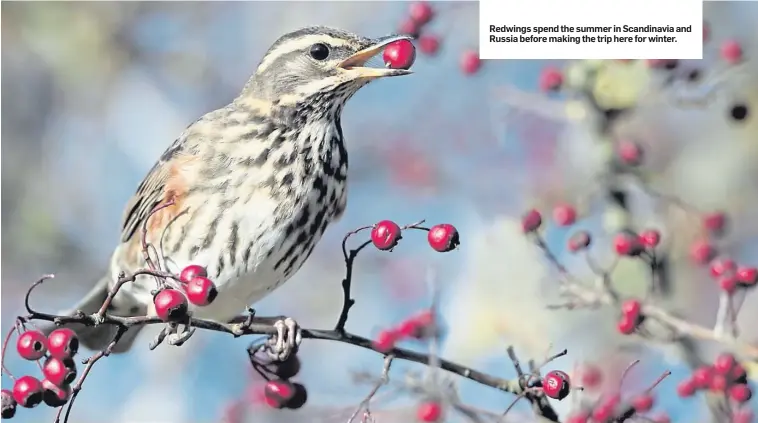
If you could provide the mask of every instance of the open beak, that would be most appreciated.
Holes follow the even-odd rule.
[[[412,71],[403,69],[377,68],[364,66],[370,59],[381,53],[385,46],[399,40],[413,40],[410,36],[395,35],[386,37],[379,39],[372,45],[355,53],[340,63],[338,67],[344,70],[355,74],[357,78],[367,78],[372,79],[393,76],[407,75],[413,73]]]

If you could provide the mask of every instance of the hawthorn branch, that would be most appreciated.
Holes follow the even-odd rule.
[[[65,416],[63,422],[68,423],[70,415],[74,402],[82,388],[84,382],[96,362],[102,358],[109,356],[114,348],[125,333],[128,328],[121,326],[118,330],[113,339],[105,349],[88,358],[85,359],[81,362],[86,365],[76,384],[72,388],[72,394],[67,406]],[[64,407],[60,406],[54,423],[60,423],[60,418]]]
[[[370,413],[370,403],[382,387],[386,385],[389,381],[389,373],[394,357],[388,354],[385,358],[380,379],[376,382],[374,386],[367,396],[361,402],[349,419],[347,423],[352,423],[356,418],[360,411],[365,409],[365,413]]]
[[[675,332],[678,337],[688,337],[703,341],[716,342],[752,360],[758,360],[758,346],[752,345],[729,335],[715,331],[711,328],[705,327],[675,316],[665,309],[646,301],[642,306],[641,312],[646,317],[657,321]],[[618,306],[618,301],[615,295],[597,287],[578,282],[571,277],[566,269],[552,253],[546,253],[546,257],[563,276],[565,284],[560,285],[564,290],[578,299],[584,304],[591,305]],[[545,251],[549,251],[542,239],[536,244]]]
[[[164,325],[164,329],[181,324],[188,328],[201,329],[229,334],[235,337],[247,335],[261,335],[276,336],[278,331],[270,319],[257,317],[252,313],[238,316],[226,323],[186,316],[176,322],[167,322],[156,316],[116,316],[106,312],[110,303],[124,284],[135,281],[141,275],[152,275],[160,285],[165,280],[179,280],[177,276],[162,270],[155,264],[148,263],[149,268],[140,270],[128,275],[121,273],[98,312],[90,315],[77,311],[70,315],[58,315],[35,310],[29,302],[33,291],[53,275],[46,275],[31,286],[24,297],[27,315],[18,317],[17,321],[21,324],[35,320],[52,322],[56,325],[78,324],[86,326],[112,325],[118,328],[113,340],[105,349],[84,361],[86,367],[77,383],[72,388],[72,394],[64,419],[66,423],[74,400],[93,365],[101,358],[108,356],[126,331],[133,327],[157,324]],[[366,226],[350,232],[343,238],[342,249],[346,267],[345,277],[342,282],[343,304],[336,327],[330,330],[316,329],[301,329],[301,338],[345,343],[376,352],[385,356],[385,375],[389,370],[389,363],[394,359],[429,365],[433,362],[435,366],[445,371],[486,386],[527,398],[534,403],[533,407],[538,414],[551,421],[558,422],[558,416],[544,397],[538,398],[527,391],[520,378],[510,380],[497,377],[432,355],[395,347],[388,351],[375,345],[372,340],[346,331],[345,327],[350,309],[356,302],[351,297],[352,272],[355,258],[372,241],[365,241],[356,248],[348,251],[347,242],[350,237],[374,226]],[[402,231],[411,229],[425,231],[431,229],[421,226],[424,220],[401,227]],[[145,244],[142,250],[146,252],[150,244]],[[61,411],[55,421],[59,423]]]
[[[166,323],[156,317],[122,317],[106,314],[100,323],[92,316],[85,315],[71,316],[61,316],[38,312],[34,312],[29,315],[21,318],[25,320],[41,320],[64,324],[76,323],[88,326],[94,326],[98,324],[107,324],[116,325],[123,331],[131,327]],[[517,395],[522,395],[525,391],[518,378],[511,380],[504,379],[440,358],[439,363],[439,368],[451,373],[486,386]],[[381,354],[385,354],[373,345],[372,340],[345,331],[310,329],[302,329],[302,338],[307,339],[329,341],[348,344],[373,351]],[[195,328],[230,334],[234,336],[240,336],[231,325],[202,319],[190,318],[190,324]],[[394,348],[387,353],[396,359],[423,364],[429,363],[429,355],[401,348]],[[241,328],[243,335],[271,335],[276,334],[275,326],[268,324],[253,324]],[[539,410],[541,415],[551,421],[558,422],[558,417],[554,410],[547,404],[540,404]],[[109,355],[104,353],[89,362],[88,368],[101,357]],[[240,316],[241,320],[248,316]]]
[[[342,281],[343,303],[341,311],[337,322],[335,326],[335,331],[344,331],[349,316],[349,312],[356,302],[351,296],[352,278],[353,274],[354,262],[359,253],[366,247],[371,244],[370,240],[365,241],[355,248],[348,250],[347,243],[350,238],[366,230],[373,229],[374,225],[360,227],[349,232],[344,236],[341,245],[342,252],[346,269],[345,277]],[[429,232],[429,228],[421,226],[426,220],[421,220],[417,222],[403,226],[402,225],[401,230],[415,229]]]

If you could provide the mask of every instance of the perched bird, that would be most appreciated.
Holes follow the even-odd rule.
[[[330,223],[341,217],[345,209],[348,160],[341,125],[342,107],[361,87],[378,78],[411,74],[410,70],[367,67],[366,62],[395,40],[410,39],[400,35],[371,40],[342,30],[314,25],[286,34],[272,45],[237,98],[226,106],[208,113],[193,123],[172,144],[150,170],[125,208],[120,241],[112,255],[109,271],[74,309],[89,314],[97,312],[121,272],[129,273],[146,268],[142,243],[142,227],[146,228],[146,242],[156,247],[161,267],[176,273],[189,264],[203,265],[218,288],[218,296],[208,307],[191,308],[193,316],[226,323],[288,280],[304,263]],[[135,282],[123,285],[107,312],[117,316],[140,316],[151,312],[155,278],[140,275]],[[117,330],[111,324],[76,328],[83,346],[100,350],[110,343]],[[283,348],[294,348],[296,326],[291,318],[276,322]],[[140,328],[133,327],[123,336],[112,352],[129,350]],[[158,210],[144,223],[155,207],[173,202],[171,206]]]

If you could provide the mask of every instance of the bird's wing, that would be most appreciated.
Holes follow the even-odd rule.
[[[152,232],[150,228],[163,228],[183,210],[182,203],[188,191],[190,176],[193,170],[191,164],[199,162],[198,157],[188,152],[187,143],[189,135],[186,131],[183,136],[176,140],[163,154],[147,175],[126,205],[122,223],[122,234],[121,241],[125,243],[131,240],[137,231],[141,231],[146,221],[150,216],[148,232]],[[152,211],[158,206],[169,202],[173,200],[173,205],[151,215]]]

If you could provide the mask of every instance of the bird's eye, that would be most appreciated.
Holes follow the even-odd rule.
[[[329,55],[329,50],[328,46],[322,43],[316,43],[311,46],[310,51],[310,56],[315,59],[321,61],[326,59]]]

